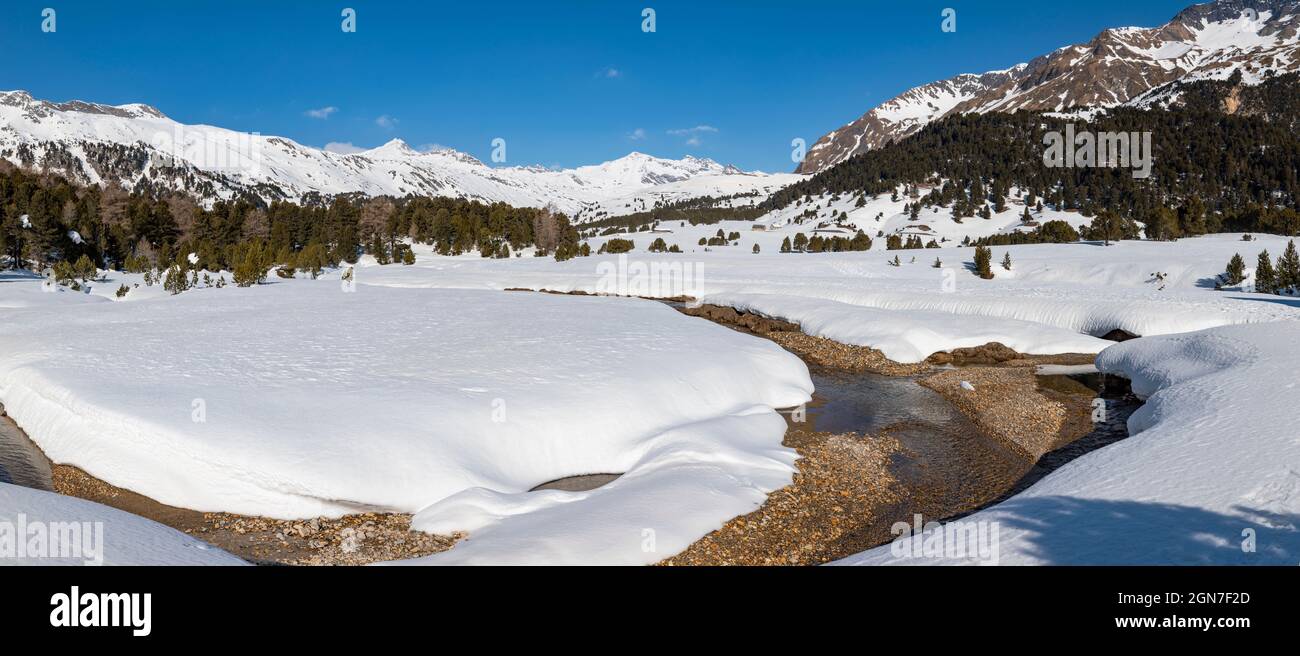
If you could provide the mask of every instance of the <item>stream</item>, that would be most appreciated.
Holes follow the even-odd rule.
[[[865,440],[887,435],[896,439],[903,448],[893,456],[888,468],[903,490],[902,499],[883,510],[877,531],[897,521],[910,521],[915,512],[928,520],[954,519],[977,511],[1023,491],[1068,461],[1127,437],[1126,419],[1141,403],[1130,393],[1127,380],[1097,373],[1055,373],[1038,376],[1040,391],[1076,398],[1085,405],[1102,398],[1106,412],[1104,420],[1093,423],[1090,433],[1033,461],[986,435],[941,395],[921,385],[916,378],[852,372],[819,366],[809,366],[816,393],[801,412],[783,411],[791,431],[861,435]],[[0,414],[0,482],[52,491],[51,461],[8,417]],[[537,490],[581,491],[597,488],[619,477],[614,473],[575,476],[538,485]]]

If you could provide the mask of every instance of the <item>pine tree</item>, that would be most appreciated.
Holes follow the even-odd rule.
[[[1258,293],[1271,294],[1276,293],[1277,289],[1276,273],[1269,255],[1268,250],[1259,253],[1257,267],[1255,274],[1255,291]]]
[[[1005,270],[1010,271],[1012,263],[1009,251],[1004,254],[1004,258],[1002,262],[1002,266]]]
[[[783,240],[780,249],[780,253],[791,253],[791,243],[790,239],[787,235]]]
[[[759,254],[760,252],[760,248],[759,244],[755,243],[752,250],[753,254]]]
[[[97,270],[93,262],[87,255],[83,254],[77,260],[73,268],[76,277],[83,282],[87,282],[94,279],[97,275]]]
[[[1198,235],[1203,234],[1207,231],[1205,206],[1202,200],[1196,196],[1190,196],[1179,210],[1179,222],[1181,231],[1190,235]]]
[[[1300,288],[1300,255],[1298,255],[1294,240],[1290,240],[1286,249],[1277,262],[1277,287],[1279,291],[1285,291]]]
[[[1178,218],[1174,211],[1167,207],[1161,206],[1156,208],[1153,214],[1148,218],[1146,228],[1147,238],[1154,240],[1173,240],[1181,236]]]
[[[1227,266],[1225,272],[1227,285],[1238,285],[1244,280],[1245,274],[1245,264],[1243,258],[1238,254],[1234,254]]]
[[[179,294],[189,289],[189,281],[185,272],[179,265],[174,264],[167,270],[162,286],[173,295]]]
[[[977,246],[975,251],[974,262],[976,275],[984,279],[991,279],[994,277],[991,269],[991,262],[992,254],[990,248],[983,246]]]

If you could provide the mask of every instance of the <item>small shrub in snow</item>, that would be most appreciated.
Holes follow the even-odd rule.
[[[634,241],[618,238],[613,238],[604,243],[599,249],[598,254],[610,253],[611,254],[618,254],[630,252],[634,249]]]

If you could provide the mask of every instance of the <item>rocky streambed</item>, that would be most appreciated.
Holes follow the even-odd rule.
[[[816,390],[814,400],[792,418],[784,443],[802,455],[793,484],[770,495],[759,510],[734,519],[662,565],[727,565],[814,564],[828,562],[892,541],[895,522],[912,523],[919,513],[925,522],[957,518],[1007,498],[1072,459],[1127,436],[1126,419],[1140,403],[1127,392],[1127,381],[1098,374],[1040,376],[1039,366],[1091,364],[1093,355],[1024,356],[999,344],[939,354],[920,364],[891,362],[876,350],[805,335],[794,324],[706,305],[682,311],[774,340],[809,363]]]

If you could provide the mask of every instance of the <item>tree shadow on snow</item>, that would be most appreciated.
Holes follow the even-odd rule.
[[[1029,543],[1020,547],[1051,563],[1064,565],[1139,564],[1196,565],[1200,564],[1279,565],[1300,565],[1300,515],[1275,513],[1236,506],[1234,515],[1222,514],[1194,507],[1171,504],[1049,496],[1045,497],[1017,497],[996,506],[1011,517],[1001,517],[1002,551],[1009,549],[1006,532],[1015,528],[1029,532],[1019,538]],[[1253,552],[1246,540],[1253,534]]]
[[[26,282],[43,280],[41,275],[25,270],[4,270],[0,272],[0,283],[9,282]]]
[[[1230,296],[1230,298],[1237,300],[1275,303],[1293,307],[1300,308],[1300,298],[1279,296],[1268,297],[1252,296]]]

